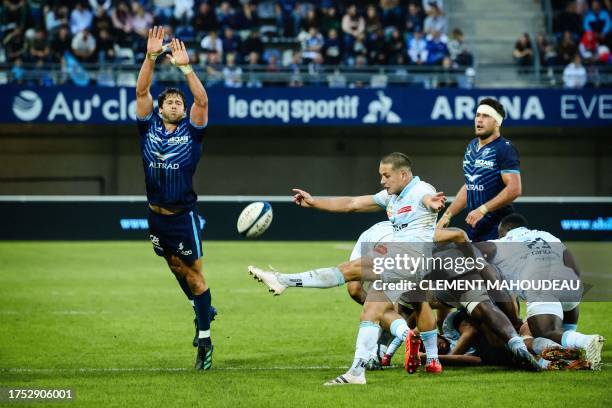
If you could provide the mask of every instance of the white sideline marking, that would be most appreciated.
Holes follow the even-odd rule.
[[[165,368],[155,367],[103,367],[101,368],[1,368],[0,372],[27,373],[60,373],[73,372],[77,373],[82,372],[171,372],[196,371],[192,368],[180,367],[169,367]],[[338,367],[332,366],[274,366],[270,367],[214,367],[213,370],[218,371],[288,371],[319,370],[347,370],[347,366]]]

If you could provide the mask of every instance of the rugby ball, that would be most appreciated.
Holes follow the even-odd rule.
[[[240,234],[248,238],[256,238],[263,234],[269,227],[273,218],[273,212],[270,203],[261,201],[249,204],[241,213],[237,222],[237,229]]]

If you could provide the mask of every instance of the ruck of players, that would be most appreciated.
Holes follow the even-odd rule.
[[[406,371],[443,375],[445,365],[493,365],[528,371],[561,370],[600,370],[604,338],[598,334],[579,332],[579,305],[584,293],[580,278],[580,267],[567,247],[557,238],[515,212],[512,203],[523,193],[518,150],[499,132],[505,117],[504,107],[495,99],[487,98],[480,101],[475,114],[474,127],[475,136],[468,144],[463,159],[464,182],[448,207],[446,195],[415,174],[420,163],[399,152],[390,153],[381,158],[378,169],[382,190],[372,195],[319,198],[300,188],[294,188],[293,202],[303,208],[342,213],[386,211],[388,217],[361,233],[347,262],[294,273],[264,270],[256,266],[248,266],[248,272],[274,295],[300,290],[320,289],[346,285],[350,296],[362,306],[353,361],[345,372],[327,381],[325,385],[366,384],[366,372],[392,366],[394,353],[403,343],[406,350],[403,365]],[[453,221],[465,210],[465,229],[451,227]],[[393,260],[411,258],[412,268],[401,267]],[[423,282],[439,282],[432,286],[422,286]]]

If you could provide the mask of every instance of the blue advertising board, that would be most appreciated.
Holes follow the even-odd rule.
[[[251,88],[235,89],[215,87],[209,89],[209,120],[212,125],[245,125],[356,126],[379,125],[404,126],[469,126],[474,117],[475,108],[479,100],[485,97],[495,97],[504,104],[508,115],[503,126],[608,126],[612,124],[612,89],[565,90],[557,89],[477,89],[473,90],[443,89],[433,90],[405,88],[369,89],[289,88]],[[4,97],[0,99],[0,123],[117,124],[129,124],[135,122],[135,93],[133,88],[76,87],[66,86],[32,88],[10,85],[0,87]],[[154,87],[151,94],[156,95],[164,88]]]

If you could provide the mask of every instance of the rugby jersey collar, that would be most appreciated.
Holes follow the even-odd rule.
[[[481,146],[479,145],[479,141],[477,137],[475,143],[476,152],[480,152],[483,149],[487,147],[490,147],[497,143],[503,139],[503,137],[500,133],[500,136],[494,140],[485,145]]]
[[[420,180],[421,179],[417,176],[414,176],[413,178],[408,184],[402,191],[399,195],[400,198],[402,198],[417,184]]]

